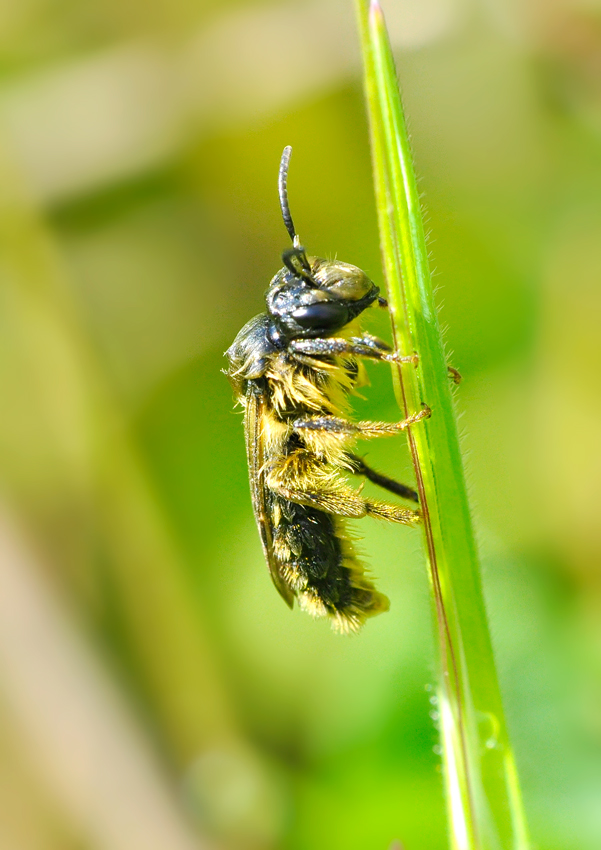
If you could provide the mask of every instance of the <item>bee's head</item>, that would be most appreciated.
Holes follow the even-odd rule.
[[[330,335],[343,327],[378,299],[379,290],[363,271],[352,265],[338,261],[330,262],[320,258],[308,258],[302,253],[307,266],[302,277],[299,272],[291,270],[289,265],[280,270],[272,280],[266,298],[268,312],[293,336],[309,338]]]
[[[287,190],[287,176],[291,150],[289,146],[284,149],[280,166],[278,187],[283,218],[294,247],[283,252],[284,267],[273,278],[266,296],[267,310],[290,336],[310,338],[330,335],[343,327],[379,298],[379,289],[360,268],[346,263],[307,256],[293,225],[288,203]]]

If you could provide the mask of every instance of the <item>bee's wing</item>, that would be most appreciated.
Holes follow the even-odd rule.
[[[266,507],[263,464],[265,460],[264,455],[264,440],[262,432],[262,425],[265,414],[265,399],[249,381],[249,387],[246,397],[245,424],[246,445],[252,503],[265,557],[273,583],[288,606],[292,609],[294,596],[290,588],[284,581],[281,575],[273,552],[272,529],[271,519]]]

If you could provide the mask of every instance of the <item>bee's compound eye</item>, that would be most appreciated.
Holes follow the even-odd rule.
[[[321,328],[330,330],[342,327],[348,322],[348,312],[347,308],[342,302],[322,302],[304,306],[295,310],[291,317],[303,328],[308,329],[319,329]]]

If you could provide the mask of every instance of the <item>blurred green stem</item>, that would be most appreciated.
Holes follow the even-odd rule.
[[[380,236],[396,350],[419,355],[419,365],[398,367],[399,402],[406,416],[427,404],[432,411],[431,418],[412,427],[409,438],[420,498],[440,660],[438,706],[451,846],[454,850],[524,850],[529,846],[518,780],[504,716],[481,587],[478,561],[469,511],[449,377],[433,296],[419,199],[393,59],[379,3],[357,0],[363,54]]]

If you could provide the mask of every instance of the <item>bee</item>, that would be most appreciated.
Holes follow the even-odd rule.
[[[246,448],[253,508],[268,568],[277,591],[291,608],[295,597],[301,609],[316,617],[329,617],[334,630],[344,633],[359,631],[366,619],[389,609],[389,599],[376,589],[356,554],[344,522],[369,516],[414,527],[420,520],[420,511],[367,497],[349,485],[345,474],[356,474],[409,501],[419,502],[414,490],[370,468],[354,451],[356,440],[398,434],[430,413],[425,409],[397,423],[349,420],[349,394],[367,382],[363,359],[387,362],[416,362],[415,356],[403,357],[382,340],[361,331],[360,322],[364,310],[373,305],[387,306],[377,287],[359,267],[307,255],[294,226],[288,202],[287,181],[291,149],[288,145],[282,155],[278,179],[281,212],[293,246],[282,253],[283,266],[272,279],[266,294],[266,311],[254,317],[241,330],[226,353],[229,363],[228,375],[236,397],[245,409]]]

